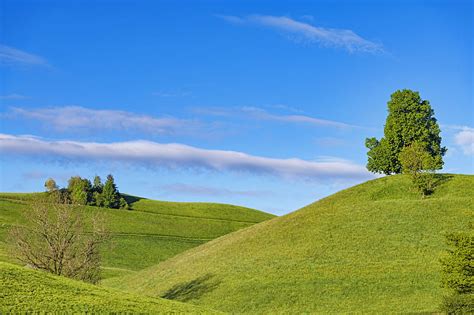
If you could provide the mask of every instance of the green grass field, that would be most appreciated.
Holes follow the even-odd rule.
[[[99,208],[89,206],[81,208],[86,218],[97,212],[103,213],[106,217],[106,221],[112,234],[112,240],[109,245],[104,247],[103,254],[103,277],[107,278],[132,273],[165,260],[181,252],[204,243],[217,237],[274,217],[273,215],[252,209],[224,204],[165,202],[127,196],[131,203],[133,210],[126,210]],[[37,194],[0,193],[0,261],[15,263],[15,261],[8,253],[5,240],[7,232],[13,225],[24,224],[22,212],[28,209]]]
[[[423,200],[412,188],[408,177],[398,175],[377,179],[342,191],[285,216],[276,218],[229,234],[180,254],[155,266],[125,277],[106,280],[103,284],[138,294],[179,300],[227,312],[250,313],[404,313],[437,312],[443,292],[440,286],[440,270],[439,257],[445,249],[445,234],[452,231],[468,229],[468,223],[474,221],[474,175],[442,175],[442,181],[433,195]]]
[[[103,313],[128,314],[147,313],[152,314],[167,313],[178,314],[182,313],[211,314],[218,312],[191,305],[158,298],[149,298],[121,292],[111,289],[100,287],[38,271],[0,262],[0,314],[15,313],[25,314],[30,313],[40,314],[49,313]]]

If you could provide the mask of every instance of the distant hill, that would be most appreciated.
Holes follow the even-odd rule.
[[[161,299],[142,297],[92,285],[62,277],[9,264],[0,262],[0,314],[15,313],[69,313],[103,313],[128,314],[147,313],[151,314],[166,313],[178,314],[183,313],[219,313],[211,310],[187,304]]]
[[[157,201],[131,196],[126,196],[133,210],[127,210],[100,208],[90,206],[80,207],[86,218],[97,212],[105,213],[112,235],[112,244],[103,248],[103,276],[107,278],[130,273],[158,263],[188,249],[202,244],[217,237],[274,217],[273,215],[252,209],[231,205],[211,203],[171,202]],[[16,263],[7,253],[5,239],[8,229],[12,226],[24,223],[21,213],[28,208],[38,194],[0,193],[0,261]]]
[[[361,312],[378,314],[433,312],[438,309],[443,291],[440,285],[440,254],[445,248],[445,233],[468,229],[468,223],[474,221],[474,175],[442,175],[440,184],[432,196],[422,199],[412,187],[409,178],[398,175],[376,179],[340,192],[314,203],[286,216],[276,218],[221,237],[205,244],[187,251],[159,264],[132,275],[105,281],[107,285],[141,294],[184,301],[227,312],[246,313],[340,313]]]

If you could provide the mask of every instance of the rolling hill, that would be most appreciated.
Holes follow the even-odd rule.
[[[177,314],[182,313],[203,313],[210,314],[218,312],[183,303],[176,302],[163,299],[148,298],[125,293],[110,289],[100,287],[38,271],[0,262],[0,313],[4,314],[11,313],[103,313],[127,314],[146,313],[152,314],[163,313]]]
[[[432,196],[422,199],[411,187],[409,178],[398,175],[373,180],[342,191],[285,216],[276,218],[226,235],[182,253],[157,265],[131,275],[104,281],[106,285],[140,294],[183,301],[227,312],[246,313],[347,313],[351,312],[380,313],[408,313],[433,312],[438,309],[443,291],[440,286],[440,254],[446,247],[444,234],[457,230],[468,230],[468,223],[474,220],[474,175],[440,175],[438,187]]]
[[[215,238],[234,231],[274,217],[273,215],[252,209],[225,204],[173,202],[157,201],[130,196],[126,196],[133,210],[110,209],[87,206],[81,208],[86,218],[97,212],[101,212],[106,216],[106,220],[112,235],[112,241],[110,245],[103,248],[103,277],[107,278],[130,273],[158,263],[181,252],[204,243]],[[7,253],[5,239],[8,230],[12,225],[23,224],[22,212],[26,210],[38,194],[0,193],[0,261],[16,263]]]

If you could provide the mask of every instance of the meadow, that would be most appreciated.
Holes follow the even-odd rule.
[[[453,231],[467,230],[474,219],[474,175],[438,175],[438,186],[433,195],[423,198],[413,188],[409,178],[403,175],[390,176],[370,181],[342,191],[289,214],[236,231],[184,252],[157,265],[131,275],[105,280],[103,285],[142,295],[172,299],[231,313],[334,313],[348,313],[356,311],[367,313],[430,313],[438,311],[444,291],[440,285],[441,269],[439,258],[446,249],[445,235]]]
[[[111,234],[111,241],[103,249],[103,277],[108,278],[121,275],[129,274],[158,263],[186,250],[202,244],[217,237],[274,217],[274,216],[257,210],[225,204],[173,202],[157,201],[131,196],[127,196],[133,210],[113,209],[84,206],[80,208],[86,220],[99,211],[104,215]],[[22,212],[26,211],[34,201],[37,194],[0,193],[0,261],[17,263],[8,251],[6,239],[7,232],[12,226],[25,224]]]
[[[52,313],[126,313],[130,314],[145,313],[155,314],[160,313],[194,313],[219,314],[219,312],[169,300],[143,297],[97,286],[46,273],[25,268],[11,264],[0,262],[0,281],[1,285],[0,296],[0,313],[33,313],[37,314]]]

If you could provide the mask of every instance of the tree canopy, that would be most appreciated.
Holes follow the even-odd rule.
[[[45,182],[45,184],[44,185],[48,192],[53,192],[57,190],[58,189],[58,185],[57,185],[55,180],[51,178],[48,178]]]
[[[441,146],[440,128],[434,115],[434,112],[428,100],[422,100],[418,92],[406,89],[404,90],[398,90],[391,95],[391,99],[388,103],[388,114],[384,129],[384,136],[379,140],[375,138],[366,138],[366,146],[369,150],[367,168],[371,172],[384,174],[388,175],[393,174],[398,174],[402,172],[402,165],[400,161],[400,154],[404,148],[416,142],[432,157],[433,161],[432,167],[435,169],[441,169],[443,165],[443,157],[446,152],[446,148]]]

